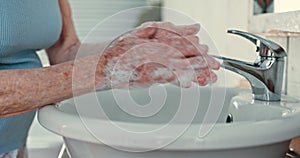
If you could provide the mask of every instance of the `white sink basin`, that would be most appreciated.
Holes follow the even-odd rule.
[[[64,101],[54,106],[47,106],[40,109],[38,114],[39,122],[47,129],[63,136],[69,152],[72,158],[80,158],[84,157],[93,158],[106,157],[121,158],[181,158],[185,157],[194,158],[283,158],[287,150],[291,139],[300,135],[300,105],[299,100],[286,97],[280,102],[267,102],[253,101],[249,90],[235,88],[209,87],[196,87],[184,89],[169,85],[157,85],[150,88],[150,94],[148,88],[129,90],[133,100],[130,100],[126,90],[117,90],[92,93]],[[233,122],[227,123],[230,119],[227,114],[232,114]]]

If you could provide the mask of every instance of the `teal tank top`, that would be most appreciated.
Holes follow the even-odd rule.
[[[0,0],[0,71],[6,69],[16,69],[37,68],[42,66],[38,56],[35,51],[46,48],[54,44],[59,39],[62,24],[58,0]],[[0,118],[0,154],[19,148],[25,144],[29,129],[36,112],[35,110],[23,114],[4,118]]]

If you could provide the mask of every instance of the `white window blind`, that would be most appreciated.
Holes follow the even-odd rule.
[[[120,15],[119,12],[124,10],[143,6],[147,6],[146,0],[69,0],[72,8],[73,16],[74,21],[77,33],[80,39],[83,40],[87,34],[92,29],[98,24],[98,28],[100,32],[97,33],[94,38],[97,37],[97,39],[89,38],[89,40],[94,40],[88,42],[96,42],[108,40],[112,40],[110,39],[121,33],[124,33],[124,30],[128,30],[128,28],[132,28],[136,26],[137,22],[142,10],[136,9],[134,11],[122,12]],[[115,14],[118,14],[112,18],[106,19],[111,16]]]

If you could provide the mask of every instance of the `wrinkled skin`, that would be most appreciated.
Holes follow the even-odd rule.
[[[125,34],[113,41],[109,47],[105,50],[100,59],[103,65],[101,68],[106,77],[106,79],[111,88],[121,88],[131,86],[137,87],[150,85],[154,83],[158,83],[173,82],[173,83],[183,87],[190,87],[191,83],[194,82],[202,86],[207,84],[216,82],[218,76],[211,70],[219,70],[220,64],[211,57],[207,55],[208,50],[208,46],[203,44],[199,44],[199,40],[196,35],[201,27],[197,24],[182,26],[176,26],[168,22],[147,22],[133,31]]]
[[[161,83],[170,82],[185,87],[189,87],[192,82],[202,85],[215,82],[217,77],[212,71],[219,69],[219,63],[207,55],[208,50],[208,46],[199,44],[199,40],[196,35],[199,30],[199,25],[179,26],[175,26],[170,23],[147,23],[133,31],[122,36],[114,41],[100,56],[100,61],[98,54],[100,51],[98,43],[87,49],[82,49],[83,52],[89,52],[97,54],[81,58],[75,61],[70,61],[55,65],[43,68],[29,69],[3,70],[0,73],[0,106],[0,117],[5,117],[19,114],[47,105],[51,104],[76,96],[88,93],[94,90],[96,85],[97,90],[104,90],[112,88],[124,88],[132,86],[138,87],[151,85],[155,83]],[[64,61],[59,56],[51,61],[55,62]],[[71,50],[66,52],[72,53]]]

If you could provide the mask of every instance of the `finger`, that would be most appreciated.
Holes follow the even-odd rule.
[[[187,59],[193,68],[194,69],[196,70],[206,68],[208,67],[208,63],[206,61],[202,56],[195,56],[197,57],[186,58],[186,61]]]
[[[175,79],[172,83],[183,88],[187,88],[191,87],[192,83],[194,79],[194,73],[196,73],[192,70],[176,70],[172,72],[174,73],[176,78]]]
[[[137,30],[134,30],[130,33],[138,37],[143,38],[154,38],[155,35],[157,30],[157,23],[159,22],[146,22],[144,23],[140,26],[135,29]]]
[[[186,36],[187,35],[195,35],[200,29],[200,25],[198,24],[187,25],[181,26],[177,26],[172,23],[168,22],[148,22],[143,24],[131,33],[139,37],[144,38],[161,38],[170,37],[176,35]]]
[[[198,74],[202,73],[203,74],[206,76],[206,79],[208,83],[213,83],[217,80],[217,76],[214,72],[209,69],[203,69],[200,71],[198,71]]]
[[[215,83],[217,80],[217,75],[212,71],[210,71],[210,74],[207,78],[208,82],[211,83]]]
[[[207,56],[208,50],[208,46],[204,44],[199,44],[201,45],[195,45],[195,47],[198,47],[198,51],[196,51],[191,48],[189,50],[189,47],[183,48],[178,48],[177,46],[173,46],[177,49],[181,49],[180,50],[184,55],[187,58],[191,58],[191,61],[195,60],[195,58],[197,62],[192,62],[194,64],[200,64],[200,67],[198,68],[202,68],[203,66],[207,66],[212,69],[217,70],[220,68],[220,63],[212,57],[208,55]],[[194,42],[198,39],[194,38]]]
[[[120,60],[124,62],[133,63],[138,66],[137,64],[144,64],[146,63],[153,62],[165,64],[172,63],[170,60],[175,58],[180,55],[183,56],[182,53],[175,49],[167,45],[161,43],[155,42],[147,42],[149,43],[144,43],[131,48],[128,50],[124,51],[122,56],[121,56]]]
[[[207,54],[209,49],[209,47],[205,44],[200,44],[195,46],[199,46],[196,48],[198,48],[198,52],[201,54]]]
[[[198,37],[194,35],[192,36],[175,36],[167,38],[153,39],[151,40],[166,44],[178,50],[184,54],[184,56],[188,57],[193,56],[204,54],[207,54],[209,49],[207,45],[205,44],[199,44],[199,37]]]
[[[193,24],[191,25],[186,25],[180,26],[176,26],[176,31],[177,29],[176,33],[177,32],[181,35],[185,36],[190,35],[194,35],[198,33],[200,29],[200,24]]]
[[[197,48],[200,54],[207,54],[209,49],[208,45],[204,44],[200,44],[199,40],[200,41],[198,36],[193,35],[191,36],[184,36],[185,40],[186,39],[193,44],[194,47]]]
[[[156,24],[157,30],[154,36],[157,39],[162,38],[166,38],[176,36],[183,36],[178,33],[180,32],[177,32],[175,25],[169,22],[164,22],[162,23],[158,23]]]
[[[159,23],[156,23],[156,27],[158,28],[155,35],[156,38],[160,38],[169,37],[175,34],[183,36],[194,35],[199,32],[200,28],[200,26],[199,24],[185,25],[177,26],[169,22],[163,22]]]
[[[133,31],[132,34],[138,36],[136,37],[145,38],[150,38],[150,39],[155,37],[155,36],[157,29],[158,28],[154,27],[149,26],[151,27],[140,28],[138,29]]]
[[[200,73],[195,75],[195,79],[194,82],[201,86],[205,86],[208,82],[207,83],[207,78],[204,74]]]
[[[146,40],[142,40],[135,38],[128,37],[119,42],[111,51],[118,52],[122,52],[123,56],[119,59],[124,63],[129,62],[127,63],[137,62],[143,64],[143,62],[155,61],[159,63],[164,63],[169,64],[165,61],[171,60],[175,66],[179,68],[183,68],[188,66],[193,65],[199,68],[207,67],[209,64],[212,68],[216,69],[219,67],[219,63],[212,58],[206,55],[202,56],[191,42],[184,39],[167,39],[161,40],[164,42],[147,42]],[[205,53],[207,50],[207,46],[203,44]],[[194,41],[199,40],[194,35]],[[203,59],[205,56],[210,60]],[[189,58],[188,60],[184,62],[185,58]],[[186,45],[183,47],[180,45]]]
[[[176,57],[189,57],[196,56],[202,53],[204,52],[198,52],[201,50],[201,51],[205,51],[204,49],[202,50],[200,48],[198,45],[193,43],[193,42],[197,42],[197,37],[187,37],[189,38],[181,37],[173,37],[171,38],[163,38],[155,40],[157,41],[157,42],[165,44],[172,48],[173,48],[179,51],[181,53],[176,55],[178,56]]]
[[[194,68],[195,69],[199,69],[208,67],[209,68],[214,70],[218,70],[220,67],[220,63],[218,61],[211,57],[207,55],[199,55],[201,56],[197,56],[189,58],[188,58],[189,60],[192,64]]]
[[[158,37],[163,37],[167,35],[178,34],[178,32],[176,32],[176,28],[174,24],[170,22],[151,22],[153,23],[143,25],[143,26],[148,27],[155,27],[157,30],[155,36],[155,37],[160,38]]]
[[[145,84],[160,83],[170,82],[174,80],[175,78],[175,76],[172,71],[168,68],[162,65],[155,63],[149,63],[142,65],[135,70],[136,73],[138,77],[135,77],[139,79],[135,82],[137,82],[141,84]]]
[[[212,57],[210,56],[205,56],[205,59],[209,67],[214,70],[218,70],[220,67],[220,63]]]
[[[199,43],[199,37],[194,35],[190,35],[188,36],[184,36],[182,37],[188,40],[188,41],[195,45],[198,45]]]
[[[143,79],[138,83],[144,82],[144,84],[152,82],[153,83],[160,83],[173,82],[177,85],[186,88],[190,87],[192,82],[194,78],[194,71],[192,70],[177,70],[173,71],[169,68],[162,65],[157,65],[156,63],[152,63],[150,64],[146,64],[142,66],[142,71],[138,72],[144,77],[142,77]],[[150,75],[146,72],[151,72],[152,70],[152,72]]]
[[[194,70],[205,69],[203,68],[207,69],[209,68],[209,64],[206,59],[202,56],[196,56],[194,57],[186,58],[182,59],[181,57],[181,59],[177,58],[175,59],[171,59],[171,61],[174,65],[175,63],[175,69],[192,69]]]
[[[203,69],[198,69],[200,70],[196,71],[195,76],[195,82],[199,84],[200,85],[205,85],[209,83],[215,83],[217,80],[217,75],[212,71],[209,69],[205,68]]]
[[[110,44],[109,48],[106,49],[105,52],[110,52],[111,55],[117,56],[123,53],[124,53],[132,48],[137,45],[141,45],[141,44],[149,42],[147,39],[142,39],[137,37],[129,36],[125,36],[127,37],[122,37],[116,40],[111,44]]]
[[[134,47],[127,50],[123,52],[118,56],[114,56],[114,61],[116,62],[113,62],[115,68],[126,69],[126,70],[135,69],[135,68],[145,64],[151,63],[155,63],[163,65],[171,69],[187,69],[189,65],[191,68],[191,64],[190,61],[186,58],[179,58],[175,55],[179,55],[183,56],[178,50],[168,47],[170,46],[159,44],[161,43],[146,43]]]
[[[197,36],[192,35],[194,36],[185,36],[184,38],[188,40],[193,47],[197,49],[198,54],[194,54],[196,55],[200,55],[207,54],[209,49],[207,45],[205,44],[200,44],[199,41],[199,37]]]
[[[208,68],[208,65],[206,61],[200,56],[196,56],[198,57],[186,58],[175,58],[165,57],[161,57],[158,59],[148,62],[139,62],[142,64],[147,64],[154,63],[152,64],[162,65],[166,68],[172,70],[191,70],[189,71],[197,70],[201,69]]]

